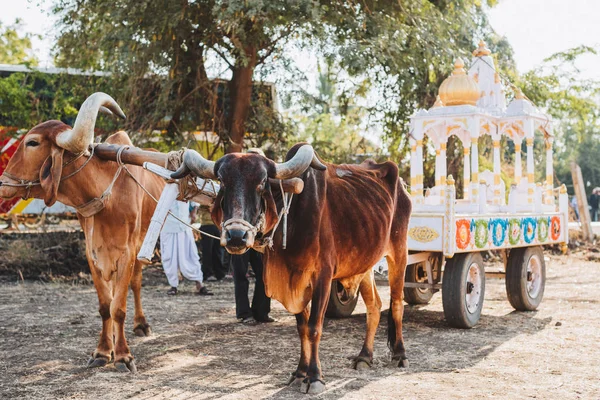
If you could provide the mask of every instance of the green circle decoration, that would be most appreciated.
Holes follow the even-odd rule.
[[[519,243],[521,236],[521,220],[517,218],[513,218],[508,220],[508,234],[509,242],[511,245],[515,245]]]
[[[547,240],[549,232],[549,218],[547,217],[540,217],[537,222],[538,236],[538,241],[540,242],[544,242]]]
[[[475,223],[475,243],[478,248],[482,248],[486,246],[488,242],[488,224],[487,220],[476,220]]]

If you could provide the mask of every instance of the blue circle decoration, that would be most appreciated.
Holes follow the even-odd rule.
[[[490,220],[489,225],[489,229],[493,244],[497,247],[503,246],[507,236],[508,220],[500,218],[495,218]]]
[[[534,239],[536,234],[537,220],[534,218],[529,217],[523,219],[523,237],[524,241],[528,244],[532,243]]]

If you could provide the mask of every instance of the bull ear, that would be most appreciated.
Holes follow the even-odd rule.
[[[64,149],[60,148],[56,146],[52,146],[52,151],[50,156],[45,161],[40,171],[40,182],[42,190],[44,194],[44,201],[47,206],[52,206],[57,200],[57,194],[62,174]]]

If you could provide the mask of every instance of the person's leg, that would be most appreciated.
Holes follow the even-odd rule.
[[[236,318],[241,319],[252,317],[252,312],[250,308],[248,296],[249,282],[246,276],[248,265],[248,253],[241,255],[231,255],[230,259],[232,264],[235,293],[236,311]]]
[[[211,239],[213,262],[212,261],[214,276],[219,280],[223,279],[229,272],[229,264],[224,262],[223,257],[224,248],[221,246],[219,240]],[[220,237],[220,232],[218,228],[214,225],[208,225],[208,232],[217,237]]]
[[[202,235],[201,243],[202,251],[202,270],[205,280],[212,276],[216,276],[214,269],[213,262],[214,258],[213,249],[213,239],[205,235]],[[202,226],[201,229],[202,231],[210,233],[206,226]]]
[[[191,229],[178,233],[179,259],[178,261],[182,275],[187,279],[196,282],[197,294],[204,295],[213,295],[203,285],[203,276],[198,254],[193,235]]]
[[[169,290],[168,294],[176,294],[179,281],[177,263],[176,234],[172,233],[160,233],[160,242],[162,265],[169,284],[175,290]]]
[[[269,320],[270,307],[271,299],[266,296],[263,275],[263,271],[264,269],[262,259],[262,255],[254,250],[249,250],[249,257],[251,265],[255,273],[255,286],[252,304],[252,310],[255,320],[267,322]]]

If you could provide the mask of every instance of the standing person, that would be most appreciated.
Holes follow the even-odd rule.
[[[262,255],[251,248],[249,251],[242,255],[231,255],[230,260],[233,270],[233,275],[235,292],[236,310],[236,316],[242,323],[253,324],[257,322],[265,322],[263,323],[276,322],[273,318],[269,317],[271,299],[266,296],[263,278],[263,268]],[[248,296],[249,284],[247,275],[248,273],[248,263],[250,263],[255,276],[255,286],[252,303],[250,307]],[[264,152],[259,148],[248,149],[247,153],[253,153],[265,156]]]
[[[236,310],[236,316],[241,323],[252,324],[259,322],[267,323],[276,321],[269,316],[270,310],[271,299],[266,296],[263,278],[263,268],[262,255],[251,248],[249,251],[242,255],[231,255],[231,261],[233,269],[233,275],[235,292]],[[255,275],[255,286],[251,307],[250,305],[248,295],[249,288],[248,271],[248,264],[249,262]]]
[[[598,221],[599,214],[600,196],[600,187],[595,187],[597,188],[594,188],[592,193],[590,196],[589,201],[589,205],[591,208],[591,221],[595,222]]]
[[[221,254],[224,251],[220,244],[219,240],[215,239],[204,234],[201,235],[202,259],[202,271],[206,281],[210,281],[214,280],[219,281],[226,277],[229,269],[223,265]],[[213,222],[208,208],[201,206],[199,210],[201,223],[201,231],[220,238],[220,232]]]
[[[185,278],[196,283],[197,294],[205,296],[212,295],[202,283],[203,277],[197,249],[191,228],[183,224],[169,214],[163,226],[160,235],[160,245],[163,268],[171,287],[167,292],[168,295],[176,295],[179,282],[178,270]],[[190,210],[188,202],[175,201],[170,211],[180,219],[190,224]]]
[[[580,221],[578,206],[577,197],[575,194],[573,197],[572,195],[572,199],[570,204],[574,211],[576,219],[576,221]]]

